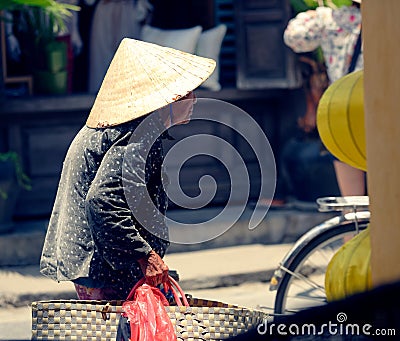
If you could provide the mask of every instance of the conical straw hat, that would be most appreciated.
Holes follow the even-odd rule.
[[[201,85],[212,73],[216,64],[214,60],[194,55],[170,48],[132,39],[124,38],[121,42],[117,50],[106,74],[86,123],[88,127],[95,128],[112,126],[127,122],[150,113],[175,101]]]

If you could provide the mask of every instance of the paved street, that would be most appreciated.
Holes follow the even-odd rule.
[[[14,308],[6,308],[0,309],[0,340],[29,340],[31,335],[30,328],[31,330],[31,320],[30,316],[31,312],[30,307],[26,307]]]
[[[184,291],[200,298],[215,300],[251,308],[269,307],[273,306],[275,292],[269,292],[268,281],[277,266],[298,236],[320,221],[328,217],[314,212],[293,210],[269,212],[266,220],[255,230],[248,230],[247,218],[248,212],[228,231],[214,240],[198,245],[171,245],[170,250],[165,259],[170,269],[177,270],[180,277],[180,284]],[[0,236],[0,340],[29,340],[31,336],[31,316],[30,303],[33,301],[66,298],[76,298],[72,283],[68,282],[57,283],[41,275],[38,270],[38,263],[46,225],[46,221],[37,221],[36,225],[31,222],[19,225],[15,232],[8,235]],[[173,212],[180,217],[180,212]]]
[[[277,266],[298,236],[317,222],[327,218],[327,216],[308,212],[290,210],[271,212],[259,228],[249,231],[246,217],[237,222],[235,226],[215,240],[198,245],[172,245],[165,259],[170,268],[179,272],[181,288],[195,297],[225,302],[251,308],[257,308],[272,312],[275,292],[270,292],[268,280]],[[45,222],[37,222],[37,226],[31,224],[18,226],[18,231],[0,238],[0,295],[0,340],[29,340],[31,335],[31,317],[30,302],[40,300],[76,298],[72,282],[57,283],[41,275],[38,270],[38,264],[28,262],[39,258],[43,237]],[[21,266],[18,264],[34,264]]]

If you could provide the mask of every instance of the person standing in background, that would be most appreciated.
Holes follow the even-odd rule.
[[[128,38],[139,39],[140,35],[141,26],[152,10],[152,6],[148,0],[100,0],[97,4],[94,11],[90,35],[88,89],[89,93],[97,93],[108,67],[117,48],[123,38]],[[85,0],[88,5],[93,0]]]
[[[345,6],[335,9],[327,7],[318,7],[317,9],[299,13],[296,17],[290,20],[284,33],[284,43],[297,53],[313,51],[319,47],[322,49],[330,83],[332,83],[350,72],[358,70],[363,68],[363,61],[362,48],[358,52],[356,47],[361,35],[361,10],[360,8],[361,0],[354,0],[352,6]],[[334,158],[334,166],[339,187],[342,196],[355,195],[365,195],[366,190],[365,181],[365,173]]]

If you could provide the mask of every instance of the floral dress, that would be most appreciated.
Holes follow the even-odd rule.
[[[304,52],[311,52],[320,46],[323,52],[329,78],[332,83],[347,74],[354,50],[361,28],[361,12],[359,8],[351,6],[349,7],[345,6],[334,10],[328,7],[320,7],[316,9],[300,13],[294,18],[290,20],[284,33],[284,43],[297,53]],[[363,69],[363,59],[361,51],[356,64],[355,70]]]

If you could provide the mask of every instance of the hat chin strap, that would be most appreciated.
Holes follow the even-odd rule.
[[[170,122],[171,126],[174,124],[173,117],[172,103],[170,103],[169,106],[169,110]]]

